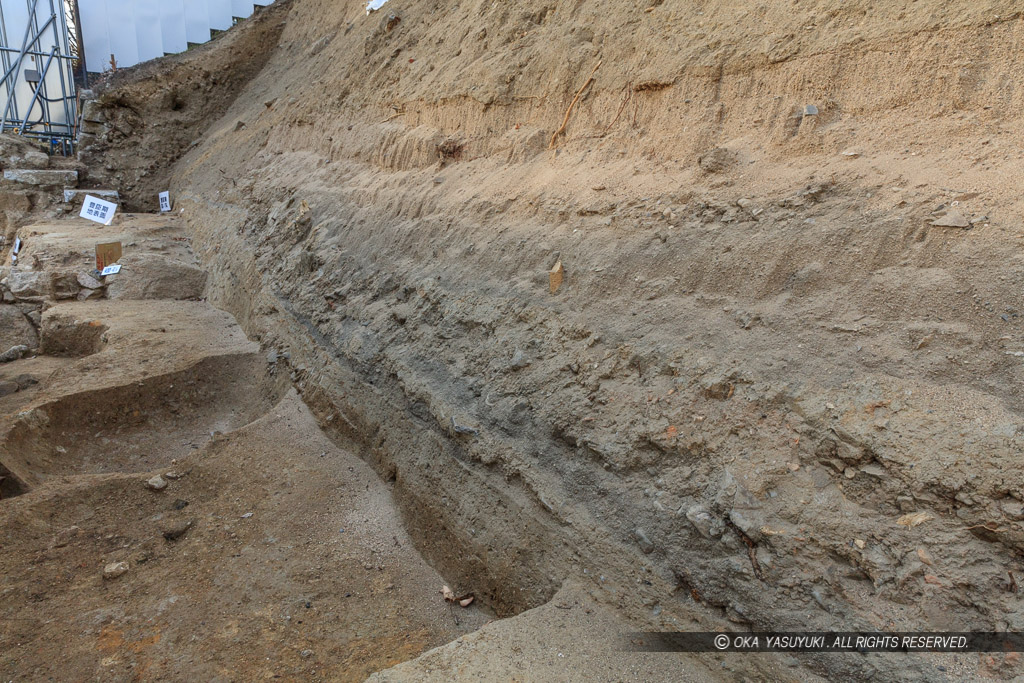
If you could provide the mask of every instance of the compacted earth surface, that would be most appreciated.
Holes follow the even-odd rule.
[[[0,388],[0,676],[11,678],[438,680],[959,680],[1024,676],[1018,654],[663,654],[632,652],[634,631],[1023,631],[1024,470],[1023,201],[1020,195],[1024,21],[1016,2],[818,0],[747,2],[392,0],[373,13],[360,1],[280,0],[203,47],[107,75],[85,98],[78,160],[41,159],[15,140],[2,144],[4,167],[78,171],[77,186],[118,190],[121,212],[110,227],[84,221],[60,202],[61,188],[5,179],[1,188]],[[97,242],[122,243],[121,273],[99,279],[92,253]],[[153,216],[161,190],[172,192],[174,211]]]

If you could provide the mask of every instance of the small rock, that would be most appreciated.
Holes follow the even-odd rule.
[[[931,222],[931,226],[939,227],[968,228],[971,224],[963,215],[956,211],[950,210],[946,215]]]
[[[916,512],[918,513],[907,514],[902,516],[897,520],[897,524],[912,528],[935,518],[931,514],[924,512]]]
[[[161,475],[157,475],[146,481],[146,487],[154,491],[161,491],[168,487],[168,483]]]
[[[314,651],[309,649],[305,649],[300,652],[300,656],[307,659],[313,656],[314,655]]]
[[[863,540],[859,539],[855,539],[854,541],[854,545],[858,548],[862,550],[866,547],[866,542]]]
[[[103,289],[94,289],[82,288],[76,296],[77,301],[85,301],[91,299],[101,298],[103,294]]]
[[[176,523],[174,523],[163,531],[163,537],[168,541],[176,541],[186,534],[194,525],[194,520],[190,519]]]
[[[646,554],[651,553],[655,547],[646,534],[646,532],[641,528],[636,528],[634,531],[634,536],[640,546],[641,550]]]
[[[1000,504],[1000,507],[1003,513],[1010,519],[1016,521],[1024,520],[1024,504],[1017,500],[1012,498],[1004,499]]]
[[[731,166],[736,163],[736,154],[727,149],[722,147],[718,147],[709,151],[698,159],[698,164],[701,170],[708,174],[720,173],[726,170]]]
[[[88,273],[80,272],[77,276],[77,281],[80,286],[92,290],[103,288],[103,283]]]
[[[742,198],[736,201],[736,204],[751,216],[754,217],[758,216],[763,210],[755,204],[752,200],[746,198]]]
[[[105,580],[112,580],[118,578],[128,572],[130,568],[129,564],[126,562],[114,562],[106,565],[103,570],[102,575]]]
[[[72,526],[57,533],[51,543],[51,548],[58,548],[67,546],[73,538],[79,535],[81,531],[78,526]]]
[[[243,519],[248,519],[252,518],[254,513],[250,512],[246,512],[248,513],[244,513],[241,517]]]
[[[805,106],[804,111],[804,116],[815,116],[819,114],[819,110],[817,106],[812,104],[810,104]]]
[[[0,363],[11,362],[20,359],[29,353],[29,348],[24,345],[16,345],[0,355]]]
[[[29,348],[37,347],[39,343],[37,331],[30,318],[25,315],[26,311],[21,307],[0,304],[0,351],[23,345]]]
[[[717,519],[702,505],[693,505],[686,511],[686,517],[702,536],[709,539],[719,537],[724,530],[724,526],[721,521]]]
[[[26,167],[37,169],[45,169],[49,164],[50,159],[49,155],[41,151],[34,150],[30,150],[25,153],[23,158]]]
[[[477,436],[479,435],[479,430],[467,426],[461,425],[456,422],[454,417],[451,418],[453,429],[457,434]]]
[[[868,464],[860,467],[860,472],[880,479],[888,477],[888,473],[882,465],[875,464]]]
[[[278,353],[276,349],[270,349],[266,355],[266,359],[268,364],[276,364],[278,360]]]
[[[517,348],[514,352],[509,366],[513,369],[521,369],[530,365],[530,361],[525,356],[524,352],[520,349]]]

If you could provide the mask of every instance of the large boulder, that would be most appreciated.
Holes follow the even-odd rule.
[[[26,185],[50,187],[56,186],[63,187],[75,187],[78,182],[78,172],[74,170],[50,169],[32,169],[23,168],[19,169],[8,169],[4,171],[4,180],[20,183]]]
[[[38,334],[35,328],[19,308],[13,305],[6,305],[0,304],[0,353],[4,352],[13,347],[23,345],[33,349],[38,347]]]
[[[106,278],[108,299],[198,299],[203,297],[205,291],[207,276],[206,272],[192,265],[184,263],[162,256],[150,254],[138,254],[124,257],[118,261],[122,266],[120,273]]]
[[[38,303],[51,296],[52,292],[52,277],[49,273],[38,271],[23,270],[18,268],[12,268],[6,280],[6,286],[17,300]]]

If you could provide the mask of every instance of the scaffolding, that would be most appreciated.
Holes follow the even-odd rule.
[[[48,144],[52,153],[73,154],[77,128],[76,69],[83,81],[86,77],[77,30],[73,34],[68,26],[77,26],[77,3],[73,0],[0,0],[0,69],[4,70],[0,84],[0,101],[4,102],[0,120],[0,130],[38,139]]]

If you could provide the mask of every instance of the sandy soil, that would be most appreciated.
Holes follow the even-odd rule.
[[[367,17],[360,2],[290,1],[218,46],[121,75],[96,97],[103,118],[93,163],[118,170],[141,206],[155,187],[171,186],[207,278],[205,294],[270,354],[331,440],[345,444],[392,486],[405,528],[428,562],[512,623],[552,600],[568,581],[618,617],[652,629],[1020,630],[1024,613],[1016,589],[1024,530],[1024,481],[1017,463],[1022,444],[1021,199],[1013,180],[1021,170],[1021,13],[1014,3],[925,1],[881,7],[864,1],[670,3],[588,0],[574,4],[470,2],[448,7],[428,0],[396,0]],[[932,680],[1017,675],[1020,662],[1013,657],[803,656],[791,668],[774,659],[740,661],[727,676]],[[454,645],[395,673],[439,666],[485,666]],[[218,91],[212,65],[230,65],[247,44],[257,66]],[[150,144],[140,147],[114,127],[141,115]],[[188,93],[188,106],[153,97],[155,89]],[[549,273],[560,262],[564,281],[554,292]],[[165,133],[187,115],[186,134]]]

